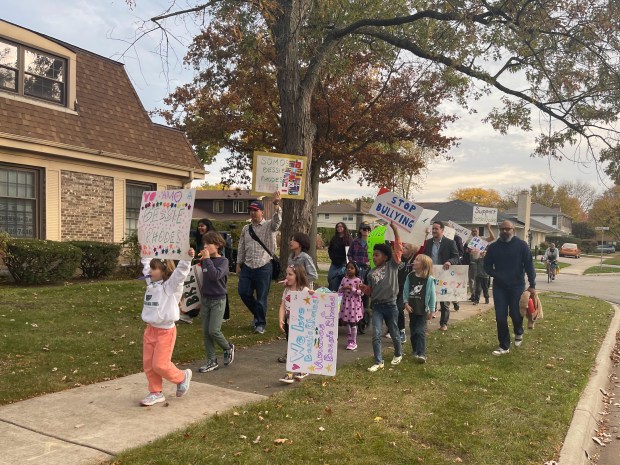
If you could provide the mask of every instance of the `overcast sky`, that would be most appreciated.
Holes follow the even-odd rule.
[[[162,12],[169,4],[169,0],[137,0],[137,7],[132,12],[123,0],[65,0],[58,2],[43,0],[2,0],[0,18],[54,37],[98,54],[124,62],[138,94],[147,110],[163,107],[163,99],[173,88],[190,80],[193,73],[183,67],[180,61],[184,52],[183,44],[174,43],[177,56],[169,59],[167,74],[163,71],[162,60],[158,52],[159,36],[147,37],[141,40],[121,57],[129,45],[120,39],[133,39],[142,18],[149,18]],[[447,134],[461,138],[460,145],[449,153],[455,161],[437,161],[431,165],[421,190],[415,194],[415,201],[443,201],[455,189],[465,187],[493,188],[501,191],[513,187],[528,187],[531,183],[547,182],[558,184],[564,181],[581,180],[600,190],[605,188],[598,176],[594,164],[577,164],[566,160],[561,162],[531,157],[536,133],[523,133],[514,131],[504,137],[480,121],[493,105],[493,99],[475,103],[479,114],[469,115],[462,112],[460,119],[448,128]],[[360,187],[354,182],[334,182],[320,187],[320,200],[339,198],[353,198],[360,195],[372,195],[377,189],[366,186]],[[206,178],[211,183],[219,182],[219,170],[224,157],[206,168],[212,173]],[[178,36],[187,36],[187,25],[177,24]],[[609,186],[609,180],[604,177],[603,181]],[[184,3],[178,2],[180,9]],[[540,126],[534,124],[535,131]]]

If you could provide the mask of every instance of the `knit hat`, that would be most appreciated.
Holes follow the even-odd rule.
[[[375,244],[373,250],[378,251],[382,253],[386,256],[388,260],[392,260],[392,249],[389,244],[382,243],[378,243],[380,244]]]

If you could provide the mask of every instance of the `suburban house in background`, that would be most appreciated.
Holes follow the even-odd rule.
[[[531,203],[531,212],[530,214],[532,219],[549,226],[556,230],[553,234],[562,236],[567,235],[571,235],[572,231],[572,218],[568,215],[562,212],[560,208],[552,208],[536,203]],[[517,208],[513,208],[504,212],[508,215],[516,214]]]
[[[217,221],[238,221],[241,223],[249,221],[248,207],[251,202],[258,199],[256,195],[251,194],[249,190],[237,189],[228,189],[226,190],[197,190],[195,200],[193,214],[194,219],[206,218]],[[273,206],[270,199],[273,197],[261,197],[260,199],[264,205],[264,214],[266,218],[270,218],[273,214]]]
[[[368,213],[372,203],[355,200],[357,201],[322,204],[317,207],[317,227],[331,228],[335,228],[336,224],[340,222],[344,223],[350,231],[357,231],[361,222],[367,222],[373,227],[383,223],[378,218]]]
[[[152,122],[138,97],[122,64],[28,29],[0,20],[0,231],[6,231],[13,237],[65,240],[78,239],[117,242],[136,229],[143,191],[190,187],[192,180],[204,178],[205,169],[182,132]]]

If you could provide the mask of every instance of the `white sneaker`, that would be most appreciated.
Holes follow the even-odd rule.
[[[523,335],[516,335],[515,337],[515,341],[514,343],[516,347],[522,346],[521,345],[523,341]]]
[[[400,356],[396,356],[392,359],[391,364],[392,365],[394,366],[400,364],[402,360],[402,355]]]
[[[370,367],[368,369],[369,372],[375,372],[379,370],[384,368],[384,363],[383,361]]]
[[[492,354],[495,356],[501,356],[509,353],[511,351],[508,349],[502,349],[500,346],[499,348],[493,351]]]

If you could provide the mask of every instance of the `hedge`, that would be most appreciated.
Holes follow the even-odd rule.
[[[107,243],[92,241],[69,241],[70,244],[81,249],[82,253],[80,264],[80,268],[82,272],[82,276],[89,279],[94,279],[106,276],[112,273],[118,265],[118,260],[121,249],[121,244]]]
[[[68,243],[30,239],[15,239],[11,238],[7,241],[5,263],[15,282],[19,284],[43,284],[61,282],[70,279],[78,268],[82,254],[80,249]]]

